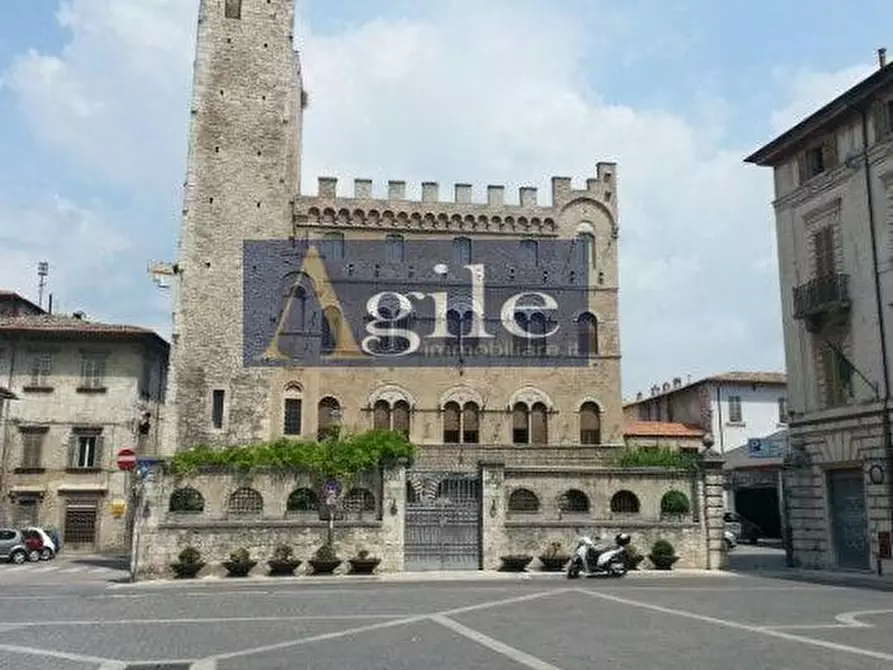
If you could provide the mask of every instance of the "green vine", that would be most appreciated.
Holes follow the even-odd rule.
[[[651,449],[643,449],[627,448],[617,456],[617,464],[621,467],[627,468],[644,467],[658,467],[687,470],[697,470],[703,462],[703,455],[696,453],[679,451],[667,448]]]
[[[400,459],[412,460],[416,448],[403,434],[393,431],[373,430],[361,434],[349,435],[334,433],[324,440],[316,442],[302,441],[283,438],[267,443],[228,446],[219,450],[202,444],[177,453],[168,462],[168,468],[174,475],[183,476],[194,474],[204,468],[219,468],[246,473],[261,470],[270,470],[292,472],[307,472],[318,478],[350,479],[355,474],[393,463]]]

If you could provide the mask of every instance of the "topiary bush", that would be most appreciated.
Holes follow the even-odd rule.
[[[690,502],[687,496],[681,491],[673,489],[665,493],[661,500],[661,514],[670,515],[682,516],[686,515],[690,512],[691,508]]]

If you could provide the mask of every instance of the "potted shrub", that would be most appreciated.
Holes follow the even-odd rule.
[[[562,551],[562,547],[561,543],[557,541],[553,541],[549,545],[544,553],[538,557],[543,571],[562,571],[571,557]]]
[[[500,557],[502,564],[500,568],[501,571],[516,572],[521,572],[525,571],[528,564],[532,561],[533,557],[529,555],[508,555]]]
[[[308,561],[313,569],[313,574],[332,574],[337,567],[341,564],[342,560],[338,558],[332,544],[326,543],[319,547],[312,558]]]
[[[675,549],[669,541],[663,539],[659,539],[653,544],[649,558],[657,570],[670,570],[679,557],[675,555]]]
[[[630,545],[627,547],[626,560],[626,564],[627,570],[638,570],[640,564],[644,561],[646,557],[638,551],[638,550],[634,545]]]
[[[297,567],[299,567],[302,561],[293,557],[293,548],[284,544],[280,544],[274,550],[273,557],[267,562],[270,576],[288,576],[292,575]]]
[[[359,551],[354,558],[348,559],[351,567],[350,572],[354,574],[372,574],[381,561],[381,558],[370,557],[368,551],[364,549]]]
[[[222,562],[230,577],[246,577],[256,565],[257,561],[252,560],[248,550],[244,548],[240,548],[230,554],[229,560]]]
[[[177,578],[194,578],[201,569],[206,565],[201,559],[201,555],[199,551],[193,547],[188,546],[179,553],[177,562],[170,564]]]

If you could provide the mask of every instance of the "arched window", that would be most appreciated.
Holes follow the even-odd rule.
[[[169,501],[169,512],[174,513],[189,513],[194,514],[203,512],[204,508],[204,500],[202,494],[194,488],[190,487],[184,487],[175,490],[171,495]]]
[[[344,504],[345,510],[355,515],[365,515],[374,514],[377,510],[375,497],[373,493],[365,488],[353,488],[346,494]]]
[[[444,443],[451,444],[462,443],[475,444],[479,443],[479,414],[480,410],[477,404],[471,401],[466,402],[463,407],[453,400],[444,404],[443,415],[443,429]]]
[[[513,444],[528,444],[530,440],[529,419],[529,411],[526,404],[519,402],[514,405],[512,410]]]
[[[584,402],[580,409],[580,443],[586,445],[597,445],[601,443],[600,420],[600,410],[597,404],[591,401]]]
[[[341,329],[342,320],[340,311],[335,306],[329,306],[324,309],[323,313],[322,324],[321,353],[326,354],[332,353],[337,347],[337,339]]]
[[[321,254],[326,259],[338,261],[342,260],[344,255],[344,237],[343,233],[337,232],[331,232],[323,234]]]
[[[525,239],[520,242],[521,248],[521,255],[522,263],[528,267],[538,265],[538,241],[530,239]]]
[[[687,515],[691,510],[691,505],[688,496],[681,491],[673,489],[668,491],[662,496],[661,503],[661,514],[666,516],[677,517]]]
[[[580,356],[588,356],[599,354],[598,331],[598,325],[596,317],[592,313],[586,312],[581,315],[577,321],[578,352]]]
[[[590,508],[589,498],[581,491],[575,489],[571,489],[564,493],[559,500],[559,508],[562,513],[587,513]]]
[[[533,444],[542,445],[548,444],[548,409],[543,403],[538,402],[532,406],[530,416],[530,427],[531,441]]]
[[[539,501],[536,495],[531,491],[527,489],[517,489],[511,493],[508,503],[508,511],[512,512],[531,513],[535,513],[539,511]]]
[[[457,310],[451,309],[447,312],[447,330],[452,340],[453,338],[457,343],[460,342],[463,334],[462,329],[462,318],[460,313]]]
[[[319,513],[319,499],[315,492],[307,487],[296,489],[292,491],[287,500],[287,512],[296,513]]]
[[[640,503],[638,497],[630,491],[626,490],[621,490],[613,495],[610,504],[612,513],[631,514],[637,514],[640,510]]]
[[[404,240],[402,236],[397,234],[389,234],[386,238],[386,260],[390,263],[404,263]]]
[[[596,268],[595,245],[595,238],[593,234],[588,232],[581,232],[577,234],[578,261],[581,267],[587,268],[590,267]]]
[[[454,263],[458,266],[457,270],[462,268],[466,265],[471,263],[472,253],[472,243],[470,239],[465,237],[456,237],[453,242],[453,249]]]
[[[300,388],[291,384],[286,388],[283,401],[283,434],[291,436],[302,434],[302,396]]]
[[[391,411],[391,429],[402,434],[408,438],[410,433],[410,408],[409,403],[404,400],[399,400],[395,402]]]
[[[325,397],[319,401],[318,408],[318,426],[317,439],[322,440],[329,436],[332,430],[339,424],[341,410],[340,405],[337,400],[331,397]]]
[[[253,489],[246,487],[242,487],[233,492],[229,497],[227,510],[231,515],[254,516],[258,516],[262,514],[263,510],[263,499],[260,493]]]
[[[390,430],[391,412],[388,402],[384,400],[378,400],[373,407],[373,428],[377,430]]]

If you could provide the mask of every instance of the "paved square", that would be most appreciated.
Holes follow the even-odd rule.
[[[788,670],[873,670],[893,663],[893,600],[889,593],[739,576],[633,575],[625,579],[568,581],[561,575],[506,580],[409,583],[389,582],[319,584],[308,578],[286,581],[259,579],[154,585],[47,587],[34,596],[27,585],[0,590],[0,667],[125,670],[129,664],[166,662],[199,670],[239,670],[349,667],[358,670],[426,668],[444,670],[460,667],[500,670],[587,670],[608,665],[619,670],[784,668]]]

